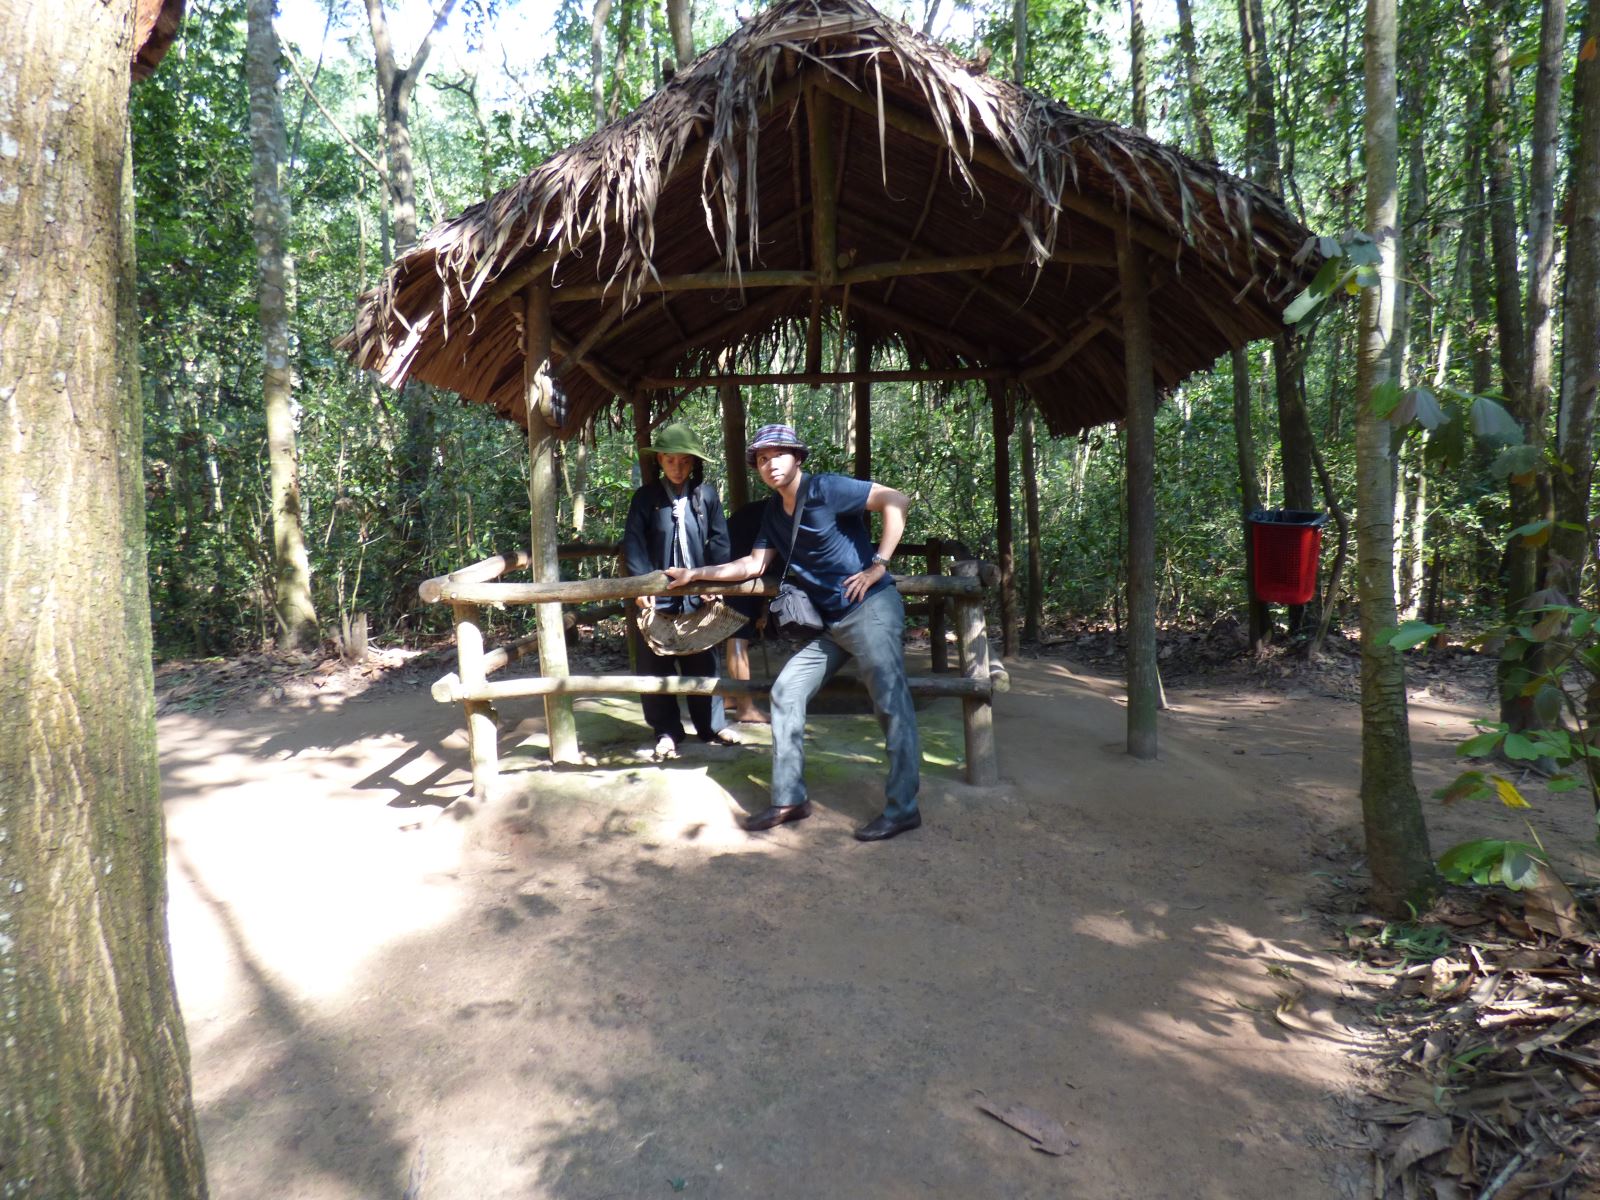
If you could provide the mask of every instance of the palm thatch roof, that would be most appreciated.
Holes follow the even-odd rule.
[[[569,400],[562,435],[574,434],[615,396],[715,373],[770,348],[777,333],[842,324],[918,369],[958,372],[983,368],[1024,383],[1056,435],[1119,419],[1126,408],[1116,249],[1119,229],[1148,257],[1157,387],[1170,387],[1233,347],[1282,331],[1281,310],[1321,266],[1314,239],[1271,194],[1143,135],[994,78],[859,0],[780,0],[700,57],[629,115],[554,156],[519,182],[424,235],[361,300],[356,326],[341,346],[393,385],[420,378],[525,423],[520,291],[535,280],[552,283],[556,366]]]

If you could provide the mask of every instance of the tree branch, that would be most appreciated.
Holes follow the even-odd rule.
[[[303,72],[293,51],[287,43],[282,43],[282,52],[297,80],[308,97],[331,127],[346,143],[359,159],[369,167],[381,181],[387,182],[387,172],[339,123],[318,97]]]

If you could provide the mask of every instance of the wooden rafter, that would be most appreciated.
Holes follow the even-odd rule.
[[[1057,201],[1060,205],[1112,230],[1127,227],[1133,240],[1169,259],[1177,259],[1185,248],[1180,240],[1160,230],[1150,227],[1138,213],[1119,211],[1112,205],[1064,188]],[[881,118],[886,126],[937,146],[947,146],[946,139],[933,123],[886,101],[881,109]],[[875,100],[821,73],[813,85],[833,98],[878,119],[880,111]],[[987,168],[1013,178],[1018,174],[1004,155],[976,139],[971,145],[971,160]]]

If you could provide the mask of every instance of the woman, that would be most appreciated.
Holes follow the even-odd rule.
[[[655,455],[660,469],[660,480],[635,490],[625,525],[623,547],[628,574],[642,575],[674,566],[691,567],[725,562],[729,556],[728,532],[718,493],[704,481],[705,449],[687,425],[672,423],[664,426],[646,452]],[[677,743],[686,737],[676,696],[642,695],[643,715],[656,736],[655,753],[658,760],[677,757]],[[659,656],[640,638],[641,669],[658,676],[718,674],[716,650],[681,656]],[[721,699],[710,696],[688,696],[689,716],[701,741],[729,745],[737,741],[723,730]],[[695,609],[703,602],[697,596],[654,597],[654,605],[667,613]],[[639,610],[649,609],[653,598],[640,597]]]

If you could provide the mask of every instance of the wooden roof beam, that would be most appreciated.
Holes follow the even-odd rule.
[[[1112,205],[1064,188],[1057,203],[1113,231],[1126,227],[1132,240],[1170,260],[1176,260],[1187,247],[1180,239],[1148,225],[1140,214],[1121,210]],[[881,118],[885,126],[937,146],[948,146],[946,139],[932,122],[886,102],[882,105]],[[841,102],[859,110],[876,120],[880,118],[880,108],[873,99],[825,74],[819,74],[813,85]],[[971,161],[1012,178],[1022,178],[1006,157],[980,138],[971,145]]]
[[[708,388],[724,385],[803,384],[818,386],[833,384],[903,382],[932,382],[1013,378],[1017,371],[1015,364],[998,366],[969,368],[859,371],[817,371],[757,373],[735,373],[717,372],[681,378],[643,376],[639,381],[641,388],[662,390]]]

